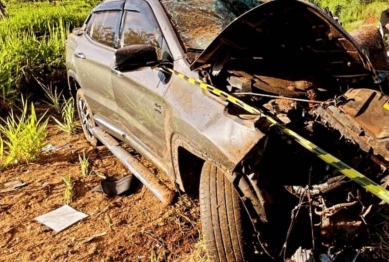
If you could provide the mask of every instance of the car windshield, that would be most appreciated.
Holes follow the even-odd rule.
[[[174,0],[161,0],[161,2],[165,8],[186,49],[205,49],[218,34],[230,23],[237,17],[252,8],[262,3],[257,0]]]

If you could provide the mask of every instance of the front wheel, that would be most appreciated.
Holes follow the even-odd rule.
[[[207,252],[208,257],[210,261],[226,261],[237,262],[246,260],[246,247],[244,239],[242,218],[241,201],[234,187],[226,178],[224,172],[209,162],[206,162],[203,167],[200,182],[200,207],[202,227],[203,237]]]
[[[89,143],[95,146],[99,143],[97,139],[93,134],[91,130],[94,126],[95,128],[95,123],[93,118],[93,114],[88,104],[85,99],[82,89],[78,89],[76,96],[77,108],[82,127],[85,136]]]

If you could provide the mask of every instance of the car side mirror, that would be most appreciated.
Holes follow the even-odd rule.
[[[152,67],[158,65],[159,63],[156,50],[154,47],[146,45],[131,45],[118,49],[115,53],[115,69],[121,71],[134,71],[144,67],[148,67],[148,66]]]

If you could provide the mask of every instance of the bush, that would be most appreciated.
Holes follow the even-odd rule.
[[[45,142],[46,136],[46,132],[45,130],[49,119],[44,120],[45,114],[38,119],[34,106],[31,102],[30,112],[28,112],[28,102],[22,99],[23,110],[19,117],[14,114],[13,110],[11,110],[6,120],[1,119],[2,124],[0,126],[0,135],[5,138],[3,140],[0,136],[0,155],[3,159],[5,155],[5,161],[3,166],[7,166],[10,164],[15,164],[23,162],[27,163],[36,159],[41,152]]]

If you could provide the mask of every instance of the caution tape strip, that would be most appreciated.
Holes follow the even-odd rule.
[[[297,142],[305,148],[349,178],[382,200],[389,204],[389,192],[387,190],[370,179],[351,167],[313,143],[288,128],[287,128],[271,117],[262,112],[262,111],[247,104],[241,100],[225,92],[198,79],[192,78],[170,68],[164,68],[164,70],[168,71],[182,79],[183,79],[194,85],[198,85],[201,89],[206,90],[219,97],[223,97],[228,101],[242,108],[248,112],[265,118],[272,124],[276,126],[286,134],[291,137]]]

